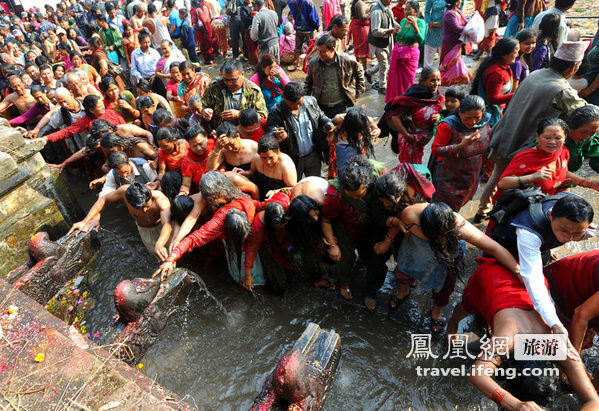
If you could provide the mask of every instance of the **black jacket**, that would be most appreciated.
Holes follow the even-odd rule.
[[[291,117],[292,114],[283,99],[270,109],[267,120],[267,128],[268,132],[272,132],[279,127],[283,127],[288,135],[288,138],[280,142],[281,151],[289,155],[296,164],[299,157],[297,137],[294,123]],[[326,138],[326,130],[330,129],[333,125],[332,121],[328,118],[320,108],[315,98],[311,96],[305,96],[303,107],[307,109],[307,113],[312,123],[313,132],[312,141],[314,145],[314,150],[320,153],[323,161],[328,164],[329,147]]]

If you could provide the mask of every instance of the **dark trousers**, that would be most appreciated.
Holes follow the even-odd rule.
[[[189,55],[190,61],[194,63],[199,63],[199,61],[196,50],[196,47],[194,46],[195,47],[185,48],[187,51]]]
[[[364,290],[365,297],[375,298],[378,291],[383,284],[388,270],[386,262],[389,260],[393,252],[393,246],[391,246],[387,252],[382,254],[376,254],[374,250],[374,245],[379,242],[385,239],[387,230],[386,229],[382,231],[378,230],[374,232],[370,239],[367,251],[367,267],[366,284]]]
[[[166,87],[164,82],[161,78],[157,77],[154,77],[154,81],[152,83],[152,91],[166,98]]]
[[[309,176],[321,176],[321,161],[320,154],[314,150],[309,154],[303,157],[299,157],[296,163],[296,168],[298,180],[302,178],[302,175]]]
[[[243,23],[238,19],[230,19],[230,43],[234,59],[238,57],[240,53],[240,43],[242,46],[244,55],[247,57],[247,46],[243,40],[244,30]]]
[[[345,105],[341,105],[330,107],[320,105],[321,108],[327,117],[331,119],[338,114],[346,113],[347,111],[347,106]]]

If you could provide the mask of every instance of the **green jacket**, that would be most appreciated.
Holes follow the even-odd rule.
[[[568,171],[574,172],[580,169],[585,159],[589,158],[589,165],[594,171],[599,172],[599,136],[595,134],[591,137],[577,144],[570,137],[566,138],[565,146],[570,150],[570,159],[568,163]]]
[[[124,55],[122,47],[122,36],[118,28],[111,25],[109,25],[108,29],[105,30],[101,28],[99,29],[98,33],[100,36],[105,47],[114,46],[115,50],[120,58],[124,58]]]
[[[212,127],[216,128],[223,122],[222,117],[222,112],[225,111],[225,103],[228,92],[228,90],[222,78],[212,81],[202,97],[202,103],[204,108],[209,108],[213,110],[213,116],[211,122]],[[239,110],[250,108],[254,109],[258,114],[260,118],[264,119],[268,116],[265,101],[261,89],[257,85],[245,78],[242,87],[243,91]]]

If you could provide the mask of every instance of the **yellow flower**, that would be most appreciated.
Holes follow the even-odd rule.
[[[46,356],[42,353],[38,353],[34,359],[35,362],[39,363],[43,361],[44,361],[45,357]]]
[[[139,363],[137,366],[138,369],[142,369],[144,365],[143,363]]]

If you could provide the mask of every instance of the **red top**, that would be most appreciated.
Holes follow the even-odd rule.
[[[96,118],[93,119],[86,115],[71,125],[63,129],[50,134],[46,137],[49,142],[54,142],[71,137],[75,134],[88,130],[93,122]],[[125,121],[121,115],[115,111],[109,108],[106,108],[105,113],[96,119],[101,119],[106,120],[115,125],[125,124]]]
[[[500,177],[499,180],[507,176],[523,176],[535,173],[545,166],[555,171],[551,179],[544,181],[537,181],[532,185],[540,187],[542,192],[549,195],[553,195],[567,188],[563,186],[568,168],[568,164],[570,156],[568,148],[564,146],[559,152],[551,154],[538,149],[535,147],[520,152],[516,154]],[[493,204],[505,190],[499,188],[493,198]]]
[[[462,303],[466,311],[471,314],[480,313],[491,327],[494,315],[501,310],[511,308],[518,308],[526,310],[534,310],[534,305],[525,287],[518,279],[515,275],[494,259],[486,258],[477,258],[476,260],[480,265],[471,277],[463,292]],[[549,288],[547,281],[545,279],[545,286]]]
[[[509,65],[501,63],[494,63],[486,69],[482,76],[481,85],[485,92],[488,104],[493,105],[503,106],[511,100],[513,93],[507,94],[501,93],[501,90],[504,85],[513,81],[513,77],[511,69]]]
[[[351,238],[359,238],[363,233],[363,224],[359,223],[363,220],[362,215],[356,208],[351,205],[348,201],[333,185],[329,185],[321,212],[322,218],[329,220],[339,219],[344,230]]]
[[[189,145],[187,141],[188,140],[180,139],[178,141],[178,147],[177,151],[171,154],[168,154],[161,149],[158,150],[158,161],[159,165],[166,164],[167,170],[171,170],[175,171],[181,169],[181,165],[189,151]],[[174,156],[179,154],[183,152],[183,157],[175,160]]]
[[[172,251],[167,260],[172,262],[177,260],[185,253],[197,247],[200,247],[217,239],[223,239],[225,236],[224,222],[227,214],[231,209],[236,209],[245,213],[248,217],[248,221],[252,224],[254,220],[256,209],[260,207],[263,203],[245,196],[243,196],[226,204],[217,210],[209,221],[203,225],[197,230],[185,237]]]
[[[545,268],[544,273],[551,286],[550,291],[557,305],[565,316],[569,318],[573,317],[575,309],[595,294],[599,289],[599,249],[587,252],[573,255],[561,259]],[[595,317],[591,322],[592,326],[599,326],[599,318]]]
[[[452,133],[451,128],[448,123],[444,122],[437,123],[435,137],[431,150],[431,155],[436,157],[438,148],[447,146],[452,140]],[[437,158],[437,161],[441,161],[443,158]]]
[[[206,172],[207,157],[211,153],[215,146],[215,140],[210,138],[207,141],[206,149],[202,156],[198,156],[190,150],[188,150],[187,154],[183,159],[180,164],[181,173],[183,177],[192,177],[192,187],[198,188],[201,178]]]
[[[259,121],[259,125],[249,136],[248,134],[247,138],[252,140],[258,142],[263,135],[265,134],[266,124],[267,119],[262,118],[261,117]]]
[[[392,6],[392,11],[394,18],[398,24],[405,18],[405,11],[404,7],[399,7],[401,6],[397,5],[393,7]]]
[[[293,269],[293,267],[287,260],[286,255],[286,251],[289,245],[291,245],[291,241],[285,242],[286,234],[285,230],[281,231],[276,243],[269,236],[265,225],[257,215],[252,224],[252,230],[248,240],[244,243],[245,259],[245,269],[252,269],[256,256],[258,252],[265,242],[269,242],[272,254],[275,261],[282,266],[289,269]],[[288,195],[282,192],[277,192],[273,197],[265,202],[264,205],[274,202],[282,204],[287,211],[290,203],[290,199]],[[264,212],[260,211],[258,214]]]

